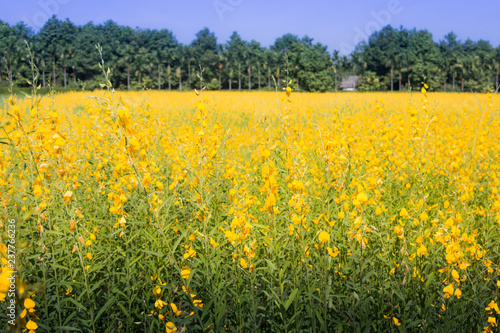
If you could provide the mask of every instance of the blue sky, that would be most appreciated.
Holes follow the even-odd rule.
[[[291,33],[300,36],[307,35],[328,46],[330,52],[335,49],[347,54],[361,40],[366,38],[372,31],[388,24],[399,27],[426,29],[432,33],[435,40],[441,40],[446,33],[453,31],[458,35],[459,39],[488,40],[496,47],[500,45],[500,36],[495,28],[500,10],[500,0],[485,0],[473,2],[462,0],[443,0],[439,1],[421,0],[315,0],[306,1],[290,0],[286,1],[242,0],[144,0],[140,1],[120,0],[22,0],[15,1],[4,0],[0,7],[0,19],[11,24],[23,21],[37,30],[42,26],[46,19],[54,14],[61,19],[68,18],[77,25],[82,25],[90,21],[98,24],[110,19],[121,25],[134,27],[158,29],[165,28],[171,30],[179,42],[187,45],[195,38],[195,34],[205,26],[215,33],[219,43],[227,41],[232,32],[237,30],[244,40],[258,40],[264,47],[274,43],[275,39],[286,33]]]

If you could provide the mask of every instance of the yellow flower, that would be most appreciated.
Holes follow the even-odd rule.
[[[453,295],[454,289],[453,284],[449,284],[449,285],[444,288],[443,287],[443,292],[445,293],[444,297],[446,298],[450,298],[450,295]]]
[[[24,307],[27,309],[31,309],[35,307],[35,302],[32,300],[28,298],[26,299],[25,299],[24,303]]]
[[[428,220],[428,216],[426,212],[424,212],[420,214],[420,218],[422,221],[426,221]]]
[[[167,303],[159,299],[157,301],[156,299],[155,306],[156,308],[161,310],[165,304],[166,306],[167,304]]]
[[[92,260],[93,258],[92,254],[89,252],[88,252],[86,256],[89,260]]]
[[[406,209],[404,208],[402,208],[400,212],[400,216],[404,218],[404,217],[408,217],[409,215]]]
[[[4,293],[8,291],[10,287],[10,283],[11,284],[9,279],[12,275],[12,270],[8,268],[3,268],[0,275],[0,293]]]
[[[455,292],[454,295],[458,298],[456,299],[460,299],[462,294],[461,290],[457,288],[456,290],[455,288]]]
[[[364,202],[368,201],[368,197],[366,193],[364,192],[362,192],[358,194],[356,198],[361,204],[366,203]]]
[[[177,330],[177,329],[174,323],[170,322],[169,321],[166,325],[166,332],[169,333],[176,332]]]
[[[396,326],[400,326],[401,324],[397,318],[395,317],[393,317],[393,321]]]
[[[187,252],[183,255],[184,259],[187,259],[192,257],[196,257],[196,253],[197,254],[195,250],[191,249],[189,249],[188,252]]]
[[[330,240],[330,234],[324,231],[321,231],[319,234],[318,238],[320,242],[325,243]]]
[[[459,282],[459,274],[454,268],[452,271],[452,278],[457,282]]]
[[[33,330],[33,331],[37,329],[38,327],[38,325],[34,322],[31,320],[30,319],[26,325],[26,328],[29,330]]]
[[[73,192],[71,191],[66,191],[64,194],[63,199],[64,197],[64,204],[66,204],[71,200],[73,196]]]
[[[76,222],[73,220],[71,220],[70,223],[70,230],[71,232],[75,232],[76,230]]]
[[[189,278],[191,271],[189,267],[182,267],[181,274],[182,278],[183,278],[187,280]]]
[[[202,112],[206,111],[206,107],[202,102],[198,102],[196,105],[197,111],[198,109],[201,113]]]
[[[496,310],[494,311],[498,314],[500,314],[500,309],[494,300],[493,300],[488,304],[488,308],[487,306],[486,311],[489,311]]]
[[[243,258],[240,259],[240,264],[244,269],[248,267],[248,265],[247,261]]]
[[[420,257],[427,254],[427,250],[426,246],[422,244],[417,250],[417,255]]]
[[[180,315],[182,311],[178,310],[177,306],[173,303],[169,304],[171,305],[172,310],[176,316],[179,316]]]
[[[153,293],[156,298],[161,297],[163,295],[161,287],[157,286],[156,285],[153,289]]]
[[[80,218],[83,218],[83,216],[82,212],[78,209],[76,209],[75,212]]]
[[[55,139],[54,145],[57,146],[59,148],[65,145],[66,143],[66,142],[63,138],[59,137]],[[57,149],[56,147],[55,149]]]
[[[214,247],[218,247],[220,244],[215,241],[211,236],[210,239],[210,244]]]
[[[333,252],[332,249],[329,247],[327,247],[327,250],[330,256],[332,257],[336,257],[338,256],[340,252],[337,247],[334,247],[334,248]]]

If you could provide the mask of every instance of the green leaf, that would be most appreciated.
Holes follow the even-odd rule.
[[[270,260],[266,259],[265,260],[267,263],[269,267],[269,269],[270,267],[272,271],[277,270],[277,268],[274,263],[273,264]]]
[[[73,298],[71,297],[67,297],[69,298],[65,298],[71,302],[83,311],[87,312],[87,308],[84,306],[79,302]]]
[[[371,276],[376,274],[376,272],[377,271],[373,270],[369,272],[364,276],[364,279],[363,277],[362,281],[364,284]]]
[[[96,315],[94,320],[97,321],[102,314],[116,301],[117,297],[115,296],[111,297],[106,303],[100,310]]]
[[[295,288],[291,294],[290,295],[284,306],[286,311],[288,309],[292,303],[296,296],[298,292],[298,288]]]
[[[79,328],[77,328],[69,326],[57,326],[53,328],[57,330],[72,331],[81,331],[81,329]]]

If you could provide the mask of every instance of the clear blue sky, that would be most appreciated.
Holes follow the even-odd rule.
[[[470,38],[475,41],[480,39],[489,40],[495,48],[500,45],[500,35],[496,28],[500,11],[500,0],[469,1],[461,0],[443,0],[439,1],[421,0],[315,0],[306,1],[290,0],[286,1],[260,0],[62,0],[2,0],[0,4],[0,19],[11,24],[23,21],[37,30],[42,26],[46,19],[54,14],[60,19],[68,18],[77,25],[82,25],[90,21],[98,24],[110,19],[121,25],[134,27],[158,29],[165,28],[171,30],[179,42],[187,45],[195,38],[195,34],[205,26],[215,33],[219,43],[226,42],[232,32],[236,31],[246,40],[256,39],[264,46],[268,46],[285,33],[292,33],[301,37],[307,35],[328,46],[328,51],[339,50],[347,54],[356,43],[365,38],[375,29],[387,24],[397,27],[426,29],[432,33],[435,41],[441,40],[446,33],[454,31],[462,41]]]

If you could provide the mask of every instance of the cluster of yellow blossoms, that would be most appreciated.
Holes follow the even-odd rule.
[[[421,285],[436,277],[439,302],[431,305],[445,315],[452,304],[472,297],[470,272],[482,272],[480,283],[499,285],[498,242],[500,235],[500,124],[499,109],[491,94],[478,96],[484,106],[479,108],[474,97],[467,94],[429,94],[424,85],[421,101],[404,94],[294,94],[287,86],[276,104],[276,93],[172,92],[106,92],[91,102],[87,92],[62,94],[36,101],[11,97],[1,107],[0,200],[2,207],[28,214],[30,233],[43,254],[58,247],[50,233],[56,233],[71,246],[52,255],[75,257],[82,275],[72,278],[86,280],[103,272],[104,244],[127,244],[136,237],[148,244],[163,244],[158,252],[166,253],[164,271],[151,278],[147,293],[154,299],[154,318],[161,321],[168,333],[178,331],[180,319],[195,318],[209,303],[192,281],[201,279],[197,265],[215,258],[248,279],[269,268],[280,246],[301,269],[314,269],[316,265],[335,272],[336,281],[328,288],[341,286],[355,260],[377,260],[386,278],[404,285],[411,279]],[[497,330],[499,288],[488,296],[484,332]],[[25,293],[21,317],[30,333],[37,330],[34,295]],[[4,302],[9,274],[3,257],[0,278],[0,300]],[[407,323],[395,311],[399,304],[390,304],[395,310],[383,318],[396,327]],[[36,270],[35,265],[26,264],[25,270]]]

